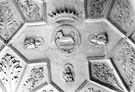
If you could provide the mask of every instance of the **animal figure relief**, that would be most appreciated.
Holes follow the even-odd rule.
[[[106,33],[102,33],[98,34],[94,34],[90,35],[88,39],[89,39],[89,42],[98,47],[101,47],[106,45],[108,41],[108,37]]]
[[[44,41],[43,38],[39,37],[29,37],[25,39],[24,43],[24,47],[27,49],[35,49],[42,45]]]
[[[64,35],[63,31],[61,30],[57,32],[56,37],[56,41],[58,41],[61,47],[62,46],[74,46],[75,43],[74,38],[75,35],[74,32],[71,31],[69,35]]]
[[[66,83],[71,83],[75,81],[75,78],[74,80],[75,76],[75,75],[73,67],[71,64],[66,64],[64,67],[63,77]]]

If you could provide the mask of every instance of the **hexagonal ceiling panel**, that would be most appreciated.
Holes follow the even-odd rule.
[[[135,92],[135,0],[0,0],[0,92]]]

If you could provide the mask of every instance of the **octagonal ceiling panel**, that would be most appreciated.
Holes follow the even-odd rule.
[[[1,58],[0,61],[0,70],[1,68],[0,73],[0,79],[2,83],[5,87],[7,91],[8,92],[14,92],[17,87],[18,84],[21,78],[21,77],[25,70],[26,66],[26,62],[18,56],[17,55],[14,51],[7,47],[5,49],[4,47],[4,51],[3,49],[0,57]]]
[[[0,57],[0,85],[1,91],[6,92],[134,92],[135,88],[134,63],[134,48],[135,34],[134,32],[135,26],[134,20],[135,0],[37,0],[1,0],[0,3]]]
[[[85,9],[85,13],[86,19],[93,19],[102,18],[107,16],[109,9],[110,11],[111,5],[113,2],[113,0],[84,0],[85,4],[84,2],[85,6],[84,4]]]
[[[0,17],[1,15],[0,20],[0,35],[3,39],[7,41],[11,39],[10,38],[18,31],[18,29],[22,26],[23,22],[17,10],[14,5],[11,1],[12,0],[1,0],[0,3]]]
[[[74,92],[80,85],[81,84],[88,78],[87,70],[88,68],[87,63],[87,59],[84,57],[80,55],[74,56],[73,56],[69,58],[68,57],[66,58],[61,57],[57,58],[59,56],[54,55],[56,56],[51,56],[51,67],[52,81],[60,88],[65,92]]]
[[[36,59],[41,59],[42,57],[42,59],[48,56],[47,52],[49,48],[51,39],[51,36],[53,32],[51,24],[49,27],[49,25],[45,26],[46,25],[42,25],[40,26],[28,26],[24,29],[23,29],[21,34],[17,37],[19,38],[14,40],[16,41],[13,41],[12,46],[16,49],[25,57],[29,60]]]
[[[23,77],[20,83],[20,85],[18,85],[18,87],[17,92],[28,92],[33,90],[39,86],[44,85],[42,84],[46,84],[50,82],[49,63],[48,65],[49,61],[48,59],[45,60],[39,60],[33,61],[30,63],[28,63],[28,65],[26,69],[26,72],[25,72]]]
[[[20,10],[26,21],[27,22],[34,22],[41,21],[45,20],[46,22],[46,14],[45,16],[46,12],[46,3],[42,0],[37,0],[39,1],[35,0],[13,0],[16,4],[17,6]]]
[[[110,21],[123,33],[125,34],[130,33],[135,29],[134,24],[135,26],[135,16],[134,12],[135,14],[134,10],[135,12],[134,8],[134,4],[133,6],[134,2],[134,0],[132,3],[132,0],[115,0],[115,2],[109,16]]]
[[[124,80],[126,84],[127,87],[130,92],[134,84],[134,72],[135,74],[134,70],[135,66],[134,61],[135,58],[133,57],[135,56],[134,51],[135,51],[134,47],[130,41],[125,39],[121,40],[121,41],[118,46],[115,46],[117,47],[113,50],[114,52],[112,56],[112,58],[114,65],[119,69],[117,70],[121,73],[120,74]]]
[[[103,56],[109,52],[113,47],[122,37],[113,30],[115,29],[111,29],[111,27],[107,24],[104,22],[100,22],[92,23],[86,22],[81,26],[77,26],[80,28],[78,28],[80,32],[81,36],[81,43],[79,48],[81,53],[82,53],[88,57],[89,56]]]

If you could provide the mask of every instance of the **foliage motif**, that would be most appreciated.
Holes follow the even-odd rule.
[[[117,80],[113,72],[113,69],[112,69],[107,65],[103,63],[98,63],[100,64],[93,64],[93,68],[92,72],[93,76],[94,76],[98,79],[105,83],[109,84],[116,87],[121,88],[119,85]]]
[[[8,40],[18,28],[19,26],[19,25],[15,19],[11,9],[10,8],[8,3],[6,0],[0,3],[0,33],[2,37],[6,40]]]
[[[38,67],[40,68],[33,67],[35,68],[31,69],[30,73],[28,78],[23,85],[24,87],[24,89],[27,89],[25,90],[23,91],[25,92],[26,90],[28,91],[28,92],[35,88],[36,85],[43,80],[44,76],[45,77],[43,73],[44,73],[44,68],[42,67]]]
[[[110,15],[110,19],[115,23],[121,27],[121,30],[122,28],[124,32],[128,32],[132,25],[135,23],[134,19],[133,15],[134,16],[133,10],[131,5],[128,0],[116,0],[115,3],[116,4],[115,7],[114,6]]]
[[[87,9],[88,7],[88,14],[90,14],[90,16],[96,16],[101,15],[101,14],[105,8],[106,3],[110,0],[88,0],[89,3],[86,4],[88,4]]]
[[[17,83],[19,79],[19,75],[22,70],[22,67],[19,60],[16,59],[14,55],[13,57],[11,54],[8,54],[4,55],[5,56],[1,59],[0,64],[0,77],[3,83],[6,84],[8,83],[9,85],[14,82],[16,84]]]
[[[27,20],[40,20],[41,18],[40,9],[39,5],[33,2],[33,0],[17,0],[17,3],[22,12]]]
[[[133,79],[135,72],[135,50],[128,42],[124,42],[122,47],[118,53],[117,53],[115,58],[117,63],[118,61],[120,63],[120,67],[122,68],[120,68],[124,75],[122,76],[125,78],[126,78],[128,86],[132,86],[133,84]]]

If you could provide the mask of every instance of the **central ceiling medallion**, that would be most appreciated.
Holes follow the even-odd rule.
[[[49,15],[51,18],[52,22],[57,23],[72,23],[76,22],[79,17],[79,13],[78,12],[75,8],[67,7],[64,7],[60,8],[55,9],[55,11],[54,11],[50,14]]]
[[[65,52],[70,53],[75,50],[75,48],[79,45],[80,41],[80,35],[77,29],[70,25],[65,24],[65,25],[60,26],[57,28],[56,28],[54,40],[56,45],[61,51]]]

